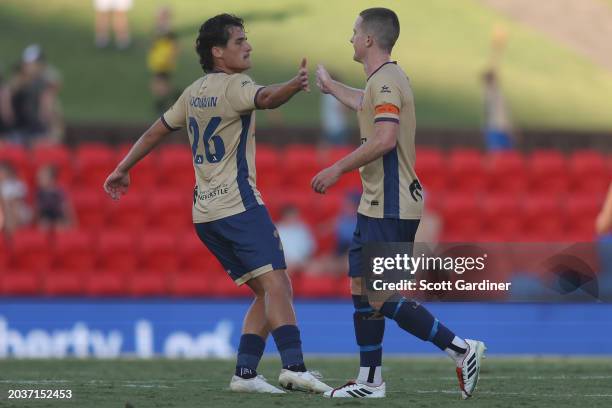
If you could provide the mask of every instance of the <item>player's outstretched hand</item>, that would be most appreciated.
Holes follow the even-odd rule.
[[[338,181],[342,174],[341,169],[335,164],[321,171],[312,179],[311,184],[314,191],[321,194],[325,194],[328,188],[332,186]]]
[[[331,93],[329,86],[329,84],[333,81],[330,75],[326,69],[322,64],[319,64],[317,68],[316,75],[316,83],[321,92],[326,94]]]
[[[306,92],[310,92],[309,79],[308,75],[307,60],[306,58],[303,58],[300,65],[296,79],[300,87],[300,89]]]
[[[103,186],[106,193],[108,193],[113,200],[118,200],[122,195],[126,194],[130,183],[130,177],[128,173],[120,171],[116,169],[108,176]]]

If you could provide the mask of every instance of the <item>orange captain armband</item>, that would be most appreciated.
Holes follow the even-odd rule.
[[[386,103],[386,104],[379,105],[375,107],[375,113],[376,115],[383,114],[390,114],[399,115],[400,111],[400,109],[396,106],[390,103]]]

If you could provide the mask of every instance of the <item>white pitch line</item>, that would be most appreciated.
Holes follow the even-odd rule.
[[[519,396],[542,397],[553,397],[551,398],[560,397],[566,398],[568,397],[572,398],[579,397],[585,397],[608,398],[612,397],[612,394],[542,394],[518,392],[505,392],[483,391],[477,391],[476,393],[481,395],[483,394],[487,395],[500,396]],[[457,394],[460,393],[456,390],[415,390],[415,392],[422,394]],[[392,393],[399,393],[399,391],[391,392]]]

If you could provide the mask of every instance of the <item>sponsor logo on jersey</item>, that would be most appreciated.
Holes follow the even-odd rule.
[[[252,82],[248,80],[244,80],[246,81],[242,81],[241,86],[242,87],[246,86],[248,84]]]
[[[198,200],[203,201],[207,200],[223,195],[227,194],[229,191],[229,187],[227,184],[223,184],[215,188],[202,192],[198,192],[197,196]]]
[[[190,104],[190,106],[197,108],[203,108],[216,107],[217,103],[218,97],[191,97]]]

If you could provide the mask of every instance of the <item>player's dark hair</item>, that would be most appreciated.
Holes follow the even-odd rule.
[[[377,7],[364,10],[358,15],[362,17],[362,27],[376,38],[379,47],[390,53],[399,36],[400,30],[399,20],[395,12],[386,8]]]
[[[204,22],[200,28],[198,36],[196,40],[196,51],[200,59],[200,64],[205,72],[211,72],[214,68],[214,63],[212,53],[212,48],[216,46],[225,47],[230,37],[230,27],[238,27],[244,29],[244,20],[236,16],[224,13],[211,18]]]

